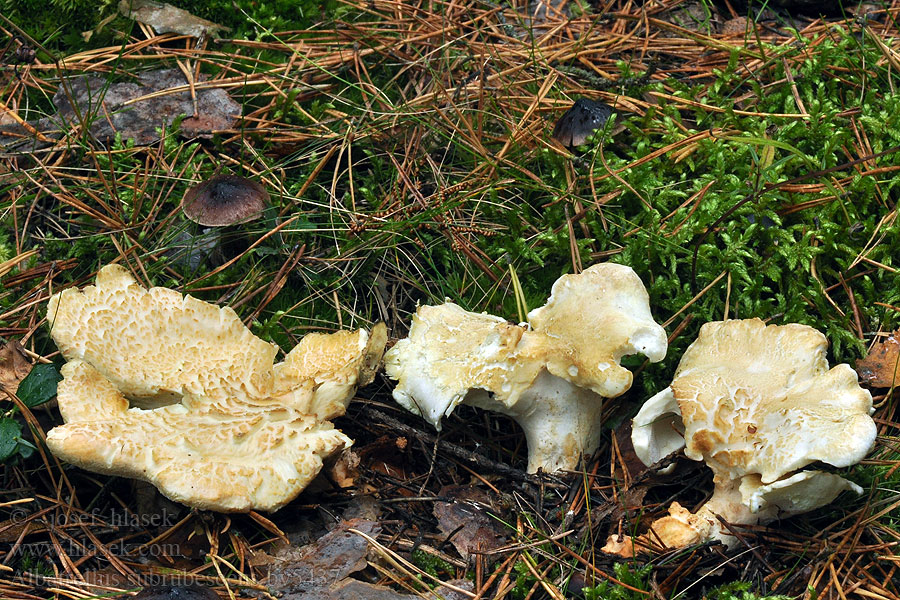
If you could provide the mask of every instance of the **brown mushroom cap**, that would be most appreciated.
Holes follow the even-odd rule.
[[[227,226],[253,220],[268,206],[269,195],[262,185],[254,181],[236,175],[217,175],[189,189],[182,200],[182,208],[187,218],[203,226]]]
[[[552,137],[564,146],[571,148],[585,144],[590,136],[606,126],[607,122],[613,113],[613,108],[604,103],[586,98],[580,98],[558,120],[553,130]]]

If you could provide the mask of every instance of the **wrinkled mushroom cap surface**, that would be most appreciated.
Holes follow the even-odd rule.
[[[629,267],[608,263],[592,266],[579,275],[564,275],[554,284],[549,302],[527,315],[532,328],[511,324],[498,317],[469,312],[452,303],[419,307],[413,319],[408,338],[400,340],[385,356],[386,372],[399,382],[392,395],[400,404],[440,429],[440,420],[463,402],[512,416],[524,429],[529,443],[529,470],[574,468],[582,452],[593,452],[598,442],[602,399],[618,396],[630,387],[633,375],[618,363],[623,355],[642,351],[654,361],[665,356],[666,334],[650,315],[648,295],[637,275]]]
[[[652,540],[670,548],[715,539],[733,546],[738,542],[720,522],[719,517],[732,524],[764,524],[778,517],[805,512],[826,505],[843,491],[863,492],[860,487],[834,474],[817,471],[797,471],[818,460],[841,468],[859,462],[874,444],[876,433],[870,393],[858,386],[856,374],[846,363],[828,369],[825,336],[810,327],[796,324],[766,326],[760,319],[706,323],[682,358],[671,386],[649,400],[635,418],[632,438],[638,457],[648,465],[683,445],[688,458],[705,461],[713,470],[715,487],[712,497],[692,515],[674,503],[669,515],[651,523],[651,531],[633,541],[611,538],[604,550],[629,557],[636,547],[648,547]],[[677,425],[683,426],[683,438],[680,443]]]
[[[357,386],[370,381],[387,337],[382,323],[370,335],[364,330],[307,336],[279,364],[273,365],[276,347],[254,337],[230,308],[220,308],[163,288],[143,289],[123,267],[112,265],[100,270],[96,284],[79,291],[71,288],[51,297],[48,313],[52,334],[67,361],[58,390],[58,404],[66,424],[50,430],[47,444],[56,455],[85,469],[151,481],[169,498],[194,507],[221,511],[276,510],[294,498],[321,469],[323,459],[353,443],[326,419],[343,414]]]
[[[203,226],[227,226],[252,220],[259,216],[269,204],[269,194],[261,184],[245,178],[233,175],[217,175],[188,189],[182,200],[182,209],[189,219]]]
[[[95,285],[82,289],[68,288],[50,298],[47,311],[52,337],[66,360],[82,359],[93,365],[125,394],[143,406],[153,406],[155,398],[165,403],[185,395],[224,397],[234,393],[262,396],[269,392],[272,384],[271,370],[278,348],[253,335],[231,308],[215,306],[170,289],[157,287],[148,290],[139,285],[125,268],[119,265],[109,265],[99,270]]]
[[[494,316],[469,312],[450,302],[437,306],[422,306],[415,312],[408,337],[400,340],[385,354],[385,365],[388,376],[400,380],[393,396],[404,408],[422,416],[440,430],[440,420],[461,403],[471,388],[493,391],[496,401],[508,406],[514,405],[536,377],[543,366],[533,353],[542,351],[538,344],[526,339],[520,348],[525,329]],[[521,355],[521,365],[514,364]]]
[[[572,351],[562,356],[550,351],[546,353],[547,368],[553,374],[608,398],[619,396],[630,388],[632,383],[632,373],[618,363],[624,355],[643,353],[652,363],[664,359],[667,349],[667,339],[664,329],[655,322],[650,311],[649,296],[640,279],[631,268],[613,263],[602,263],[591,267],[577,275],[563,275],[553,284],[550,297],[544,306],[531,311],[528,315],[528,320],[534,332],[543,334],[548,339],[565,344]]]
[[[759,318],[708,323],[702,327],[698,338],[683,355],[671,387],[680,407],[685,430],[685,454],[690,458],[707,462],[718,477],[737,478],[750,473],[758,474],[765,485],[817,460],[840,468],[859,462],[873,445],[877,433],[871,415],[872,396],[858,385],[856,373],[845,363],[829,370],[826,358],[827,341],[821,333],[807,326],[795,324],[766,326]]]
[[[322,422],[289,408],[276,409],[249,403],[239,405],[196,401],[192,409],[176,404],[149,410],[128,407],[128,401],[114,385],[88,363],[76,359],[63,366],[58,401],[67,424],[52,429],[47,436],[48,446],[55,455],[86,470],[149,481],[169,498],[196,508],[229,512],[276,510],[298,495],[321,469],[324,458],[350,445],[352,441],[326,421]]]

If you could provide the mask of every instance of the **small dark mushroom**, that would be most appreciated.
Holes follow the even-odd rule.
[[[580,97],[574,104],[557,122],[552,133],[552,137],[563,145],[570,148],[584,144],[589,136],[597,130],[605,126],[613,112],[613,108],[604,103]]]
[[[245,178],[233,175],[217,175],[189,189],[182,200],[182,208],[187,218],[201,225],[213,227],[226,226],[253,220],[259,216],[268,206],[269,196],[263,186],[258,183]]]

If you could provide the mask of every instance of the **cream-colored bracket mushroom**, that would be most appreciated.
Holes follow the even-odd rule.
[[[816,461],[843,468],[859,462],[873,446],[876,435],[871,395],[858,385],[856,373],[846,363],[828,369],[826,337],[811,327],[795,324],[766,326],[760,319],[709,322],[702,327],[698,339],[686,350],[670,386],[646,402],[634,420],[632,440],[637,455],[647,466],[683,446],[686,457],[706,463],[713,470],[715,487],[711,498],[694,514],[674,502],[667,515],[651,524],[652,531],[633,540],[611,537],[604,550],[625,556],[650,546],[680,547],[717,539],[732,547],[739,542],[719,520],[738,525],[766,524],[777,518],[806,512],[830,503],[843,490],[863,491],[857,485],[831,473],[801,469]]]
[[[221,511],[276,510],[294,498],[321,469],[322,460],[353,442],[328,421],[343,414],[357,387],[371,381],[387,340],[383,323],[368,333],[364,330],[308,335],[279,364],[274,364],[277,348],[251,334],[231,308],[220,308],[166,288],[144,289],[119,265],[101,268],[95,286],[66,290],[51,297],[47,311],[52,335],[65,359],[57,400],[66,424],[52,429],[46,439],[51,450],[62,459],[89,470],[150,481],[167,497],[194,507]]]
[[[392,395],[400,404],[440,429],[440,420],[462,403],[509,415],[522,426],[529,451],[528,472],[575,469],[582,454],[595,451],[599,443],[603,399],[619,396],[631,387],[632,373],[618,364],[622,356],[641,352],[654,362],[664,359],[667,347],[666,331],[652,319],[648,295],[638,276],[628,267],[611,263],[597,264],[577,275],[565,275],[554,283],[550,298],[544,306],[529,312],[527,325],[515,325],[495,316],[468,312],[453,303],[420,307],[414,315],[408,338],[400,340],[385,356],[386,373],[399,382]]]

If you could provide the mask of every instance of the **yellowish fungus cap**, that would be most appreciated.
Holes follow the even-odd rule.
[[[52,429],[47,438],[50,449],[60,458],[89,470],[150,481],[170,498],[194,507],[222,511],[276,510],[294,498],[321,469],[323,459],[353,443],[327,420],[343,414],[357,387],[370,382],[387,340],[383,323],[375,327],[371,335],[364,331],[309,335],[277,365],[273,364],[277,348],[251,334],[231,308],[220,308],[164,288],[143,289],[122,266],[112,265],[100,269],[95,286],[66,290],[52,297],[47,311],[52,335],[68,363],[63,367],[57,402],[66,424]]]
[[[603,399],[618,396],[630,388],[633,374],[618,363],[623,355],[641,352],[656,362],[664,357],[667,345],[665,332],[651,317],[648,295],[639,278],[630,267],[607,263],[592,266],[579,275],[565,275],[555,282],[546,305],[528,313],[529,325],[514,325],[498,317],[466,311],[453,303],[420,307],[414,315],[408,338],[400,340],[385,356],[386,373],[399,382],[393,394],[398,403],[440,428],[440,418],[450,414],[458,404],[464,403],[511,416],[524,430],[529,450],[528,471],[574,469],[583,454],[592,452],[598,447]]]

